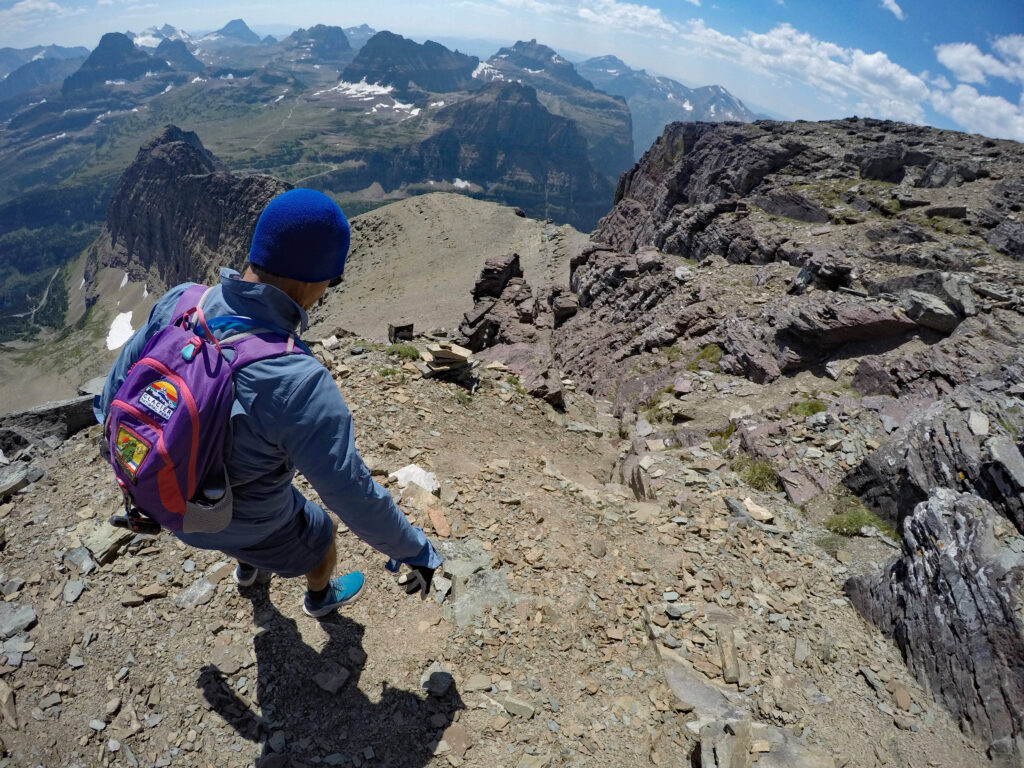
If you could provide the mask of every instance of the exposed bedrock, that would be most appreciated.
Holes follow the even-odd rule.
[[[984,742],[997,764],[1018,765],[1024,750],[1024,636],[1018,610],[1024,561],[1023,541],[990,503],[971,494],[936,486],[903,522],[902,552],[879,576],[865,576],[848,580],[845,590],[858,610],[898,644],[908,666],[922,684],[959,719],[963,728]]]

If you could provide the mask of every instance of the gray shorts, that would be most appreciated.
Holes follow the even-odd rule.
[[[287,578],[300,576],[309,573],[323,561],[333,540],[333,521],[329,513],[312,501],[306,500],[305,504],[288,525],[260,543],[236,550],[222,550],[224,554],[261,569]]]

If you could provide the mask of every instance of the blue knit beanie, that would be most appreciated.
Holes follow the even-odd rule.
[[[272,199],[260,216],[255,229],[249,254],[249,261],[279,276],[309,283],[314,283],[332,280],[342,275],[350,242],[350,227],[343,213],[336,203],[321,192],[308,189],[293,189]]]

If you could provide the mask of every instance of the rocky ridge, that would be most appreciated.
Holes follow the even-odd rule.
[[[615,207],[571,264],[568,288],[575,310],[555,324],[551,300],[531,295],[528,274],[511,276],[493,307],[479,306],[462,329],[468,341],[493,345],[482,355],[506,363],[537,394],[557,404],[567,383],[610,401],[626,438],[614,471],[640,501],[662,500],[659,459],[663,444],[686,449],[711,439],[740,472],[760,471],[760,481],[840,531],[860,498],[903,535],[901,555],[883,574],[863,572],[846,585],[860,611],[893,638],[916,676],[1000,762],[1021,760],[1020,700],[1024,685],[1017,663],[1022,643],[1020,576],[1022,412],[1017,341],[1024,336],[1024,272],[1015,238],[1022,225],[1016,180],[1024,167],[1021,145],[910,126],[855,119],[819,124],[673,125],[620,183]],[[965,491],[985,501],[957,499]]]

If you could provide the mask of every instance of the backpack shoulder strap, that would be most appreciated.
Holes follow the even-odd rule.
[[[179,322],[183,316],[191,310],[197,308],[201,309],[207,298],[212,288],[202,284],[192,284],[183,292],[176,302],[171,318],[171,325],[175,324]]]
[[[234,350],[234,357],[229,361],[233,371],[253,362],[293,354],[310,354],[308,349],[295,335],[257,329],[251,332],[240,333],[221,340],[221,345]]]

